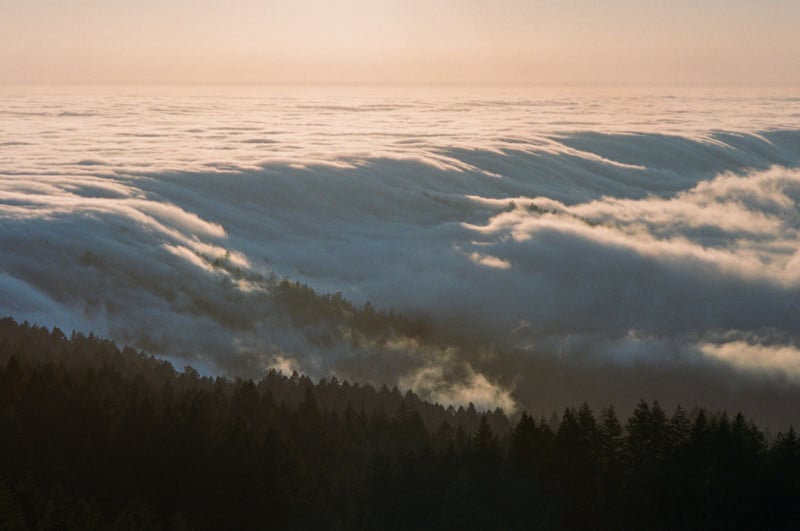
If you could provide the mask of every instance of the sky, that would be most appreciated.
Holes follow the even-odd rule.
[[[796,35],[800,4],[795,0],[672,0],[606,1],[580,0],[344,0],[0,0],[0,84],[392,84],[703,85],[800,86],[800,39]]]

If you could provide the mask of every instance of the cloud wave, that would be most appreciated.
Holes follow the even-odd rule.
[[[534,131],[522,139],[503,135],[501,120],[474,134],[442,139],[405,122],[386,140],[374,131],[389,116],[410,112],[392,106],[360,109],[351,148],[332,158],[326,154],[339,145],[303,136],[297,123],[284,131],[270,124],[268,144],[251,142],[265,124],[242,130],[225,124],[226,141],[246,140],[228,158],[202,157],[179,172],[177,159],[197,155],[196,146],[182,151],[184,136],[135,137],[117,162],[69,145],[56,161],[23,134],[0,165],[0,312],[50,325],[94,332],[217,372],[255,376],[274,366],[413,388],[435,401],[545,410],[573,400],[602,400],[622,392],[633,403],[646,388],[678,401],[716,388],[734,404],[737,396],[725,394],[723,381],[732,382],[766,404],[798,386],[795,356],[800,342],[800,169],[800,130],[664,133]],[[321,293],[342,293],[347,299],[429,318],[440,335],[428,344],[405,337],[378,341],[341,329],[333,342],[322,324],[297,326],[276,301],[267,280],[272,273],[306,282]],[[152,160],[144,155],[154,141],[173,148],[172,158],[158,146]],[[464,105],[484,118],[498,106]],[[351,111],[322,109],[324,123]],[[91,122],[109,115],[101,112],[69,119]],[[52,115],[18,118],[53,121]]]

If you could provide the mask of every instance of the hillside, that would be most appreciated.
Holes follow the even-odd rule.
[[[560,418],[534,419],[526,413],[510,419],[500,410],[479,413],[474,407],[456,409],[422,401],[415,394],[332,379],[315,382],[296,373],[290,376],[271,371],[258,381],[203,377],[190,367],[179,373],[168,363],[91,335],[72,335],[3,318],[0,329],[0,529],[404,529],[449,528],[499,529],[560,528],[796,528],[800,521],[800,442],[793,428],[769,437],[741,414],[711,413],[699,407],[667,413],[656,403],[641,402],[627,421],[619,420],[611,406],[596,414],[586,405],[566,408]]]

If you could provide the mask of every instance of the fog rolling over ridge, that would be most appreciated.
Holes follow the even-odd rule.
[[[0,99],[0,313],[50,326],[94,332],[209,372],[258,377],[270,367],[412,388],[432,401],[547,412],[580,401],[629,404],[640,398],[741,410],[767,422],[796,421],[800,408],[800,99],[784,94],[622,93],[594,94],[525,91],[255,90],[162,94],[108,89],[104,92],[6,93]],[[303,307],[279,296],[279,281],[284,277],[313,287],[323,308],[343,308],[331,294],[341,292],[343,299],[427,321],[433,333],[373,333],[345,310],[334,320],[323,311],[298,317]],[[389,318],[374,325],[393,327]]]

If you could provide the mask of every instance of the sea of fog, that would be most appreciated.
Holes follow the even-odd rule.
[[[18,87],[0,89],[0,314],[69,331],[93,332],[213,374],[258,377],[271,367],[413,389],[433,401],[545,413],[584,400],[598,406],[614,401],[623,409],[641,398],[746,411],[767,423],[800,418],[800,91],[479,89],[345,88],[84,88],[42,89]],[[313,323],[295,324],[273,300],[268,277],[308,283],[317,292],[427,320],[442,335],[433,343],[399,336],[388,341],[358,341],[341,329],[336,342],[315,340]]]

